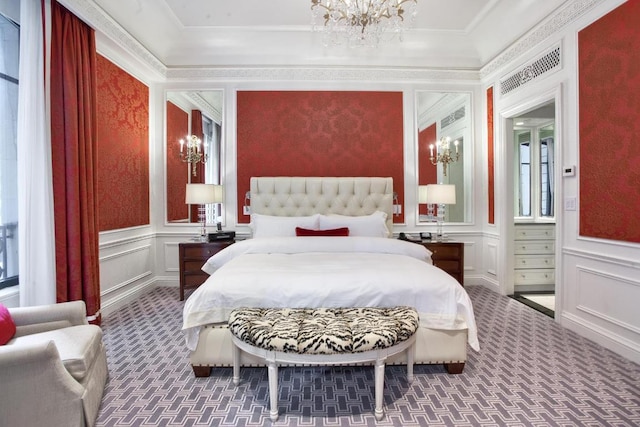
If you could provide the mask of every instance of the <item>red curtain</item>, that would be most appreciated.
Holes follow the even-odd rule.
[[[53,0],[52,9],[51,72],[51,132],[56,245],[57,302],[85,300],[88,316],[96,323],[100,322],[100,300],[97,204],[96,95],[96,55],[94,31],[65,8]]]

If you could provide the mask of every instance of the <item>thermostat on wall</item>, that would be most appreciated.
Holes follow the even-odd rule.
[[[575,166],[566,166],[564,167],[563,168],[563,176],[567,177],[574,176],[575,176],[576,172],[575,170]]]

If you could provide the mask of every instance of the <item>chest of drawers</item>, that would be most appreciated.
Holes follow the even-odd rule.
[[[191,288],[195,288],[202,284],[209,276],[209,275],[200,269],[209,258],[221,250],[234,243],[233,239],[227,241],[203,242],[197,242],[179,243],[179,249],[180,301],[184,300],[185,289]]]
[[[425,247],[433,253],[431,257],[434,265],[445,271],[452,276],[464,287],[464,243],[460,242],[421,242]]]
[[[515,230],[514,254],[515,260],[514,283],[517,291],[541,291],[555,284],[555,226],[551,224],[517,224]]]

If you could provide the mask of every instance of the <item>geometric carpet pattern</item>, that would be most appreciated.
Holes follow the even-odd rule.
[[[269,421],[268,377],[265,368],[243,368],[239,386],[233,385],[231,368],[213,369],[209,378],[195,378],[188,362],[188,354],[181,331],[183,302],[178,301],[178,288],[159,287],[103,319],[104,340],[107,348],[109,376],[97,422],[98,426],[320,426],[640,426],[640,366],[560,326],[550,318],[514,300],[481,287],[466,287],[471,297],[479,330],[480,352],[470,350],[463,374],[449,376],[440,365],[415,365],[413,383],[406,381],[406,366],[387,366],[385,374],[384,402],[385,418],[378,422],[374,416],[374,376],[372,367],[289,367],[279,369],[279,421]]]

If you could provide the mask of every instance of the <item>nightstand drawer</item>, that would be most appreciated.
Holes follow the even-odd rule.
[[[193,273],[184,275],[184,283],[185,287],[196,287],[200,285],[205,282],[209,275],[203,272],[197,274]]]
[[[462,271],[462,267],[459,260],[438,259],[434,260],[433,264],[438,267],[446,271],[451,274]]]
[[[185,274],[189,274],[198,273],[206,274],[201,269],[204,264],[207,260],[185,260],[183,265],[184,271]]]
[[[427,248],[430,249],[432,253],[432,259],[459,259],[461,254],[461,247],[457,245],[447,245],[431,244],[431,246]]]
[[[233,242],[217,242],[213,243],[204,245],[194,245],[190,244],[184,247],[184,259],[202,259],[206,260],[212,256],[225,247],[230,245]]]

